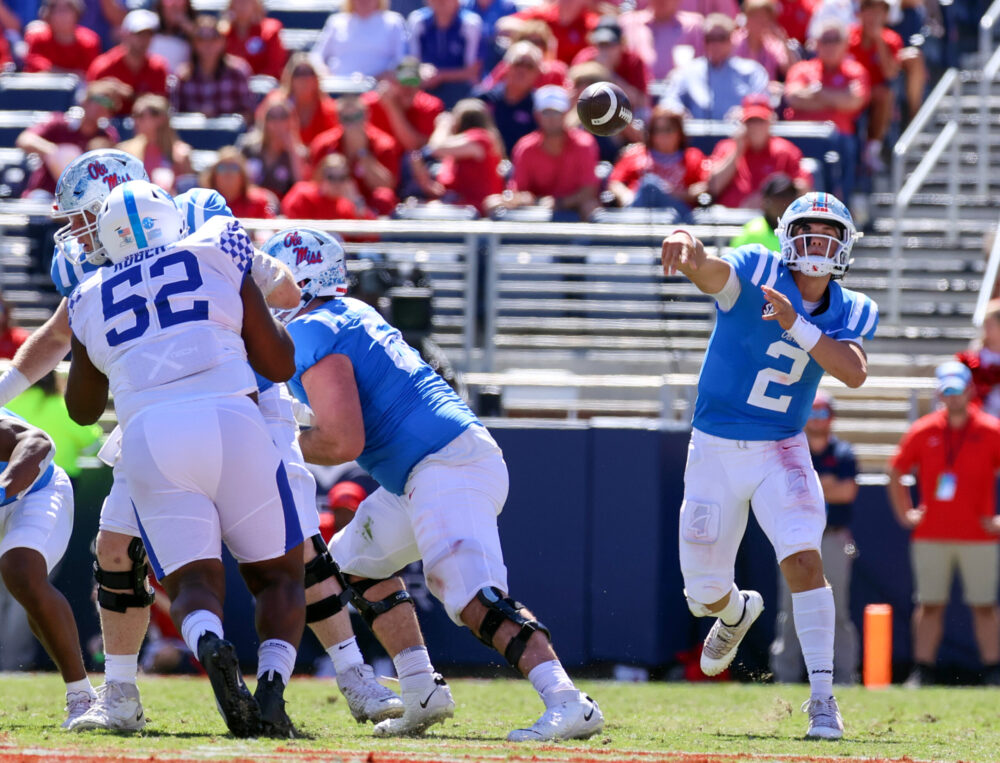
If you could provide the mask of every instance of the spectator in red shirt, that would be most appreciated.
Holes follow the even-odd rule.
[[[370,216],[364,206],[364,202],[354,184],[346,157],[340,154],[332,153],[321,159],[314,172],[313,179],[296,183],[285,196],[281,203],[281,212],[286,218],[301,219],[362,219]]]
[[[622,29],[615,16],[603,16],[588,36],[589,46],[580,51],[573,59],[572,65],[592,61],[596,61],[606,67],[612,74],[612,81],[623,89],[630,101],[634,110],[644,110],[648,105],[648,88],[650,76],[649,69],[639,56],[623,46]]]
[[[167,98],[152,94],[145,94],[136,100],[132,113],[135,129],[134,137],[118,145],[118,148],[142,160],[151,181],[171,193],[192,187],[197,183],[191,163],[191,146],[180,139],[170,124]]]
[[[839,147],[842,171],[841,186],[837,195],[848,203],[854,189],[857,163],[859,154],[856,136],[856,121],[869,102],[870,86],[867,72],[861,64],[848,56],[846,28],[838,20],[830,19],[818,26],[816,44],[817,56],[813,59],[798,62],[790,68],[785,82],[786,119],[832,121],[840,134]]]
[[[913,614],[913,648],[914,668],[906,684],[912,688],[932,683],[934,665],[944,628],[944,613],[950,597],[953,570],[957,566],[961,573],[965,602],[972,611],[973,628],[987,684],[1000,685],[1000,609],[997,605],[997,587],[1000,580],[1000,548],[996,539],[1000,531],[1000,518],[996,513],[996,479],[1000,471],[1000,422],[971,403],[973,391],[969,369],[957,361],[949,361],[936,368],[937,391],[944,407],[917,420],[902,438],[890,468],[889,497],[897,521],[911,532],[911,554],[917,606]],[[909,488],[900,479],[916,470],[920,504],[914,508]]]
[[[378,214],[388,215],[394,210],[398,200],[395,191],[399,178],[401,152],[395,138],[369,123],[366,103],[357,96],[342,96],[338,105],[340,124],[316,137],[309,146],[310,154],[314,167],[325,155],[336,152],[346,156],[352,174],[367,202]]]
[[[159,20],[153,12],[141,8],[128,13],[122,24],[122,42],[96,58],[88,68],[86,77],[90,81],[111,77],[116,78],[132,88],[133,95],[123,103],[117,116],[124,116],[131,112],[134,98],[146,93],[150,93],[165,96],[167,92],[167,65],[162,58],[148,53],[153,34],[158,29]]]
[[[289,55],[280,39],[281,21],[267,17],[261,0],[231,0],[225,15],[229,27],[224,27],[227,40],[226,53],[246,60],[253,73],[267,75],[277,78],[281,76]]]
[[[477,99],[462,99],[451,111],[442,114],[428,143],[428,154],[442,162],[435,178],[431,178],[419,153],[412,157],[414,164],[414,174],[425,193],[446,203],[474,206],[482,213],[486,212],[485,203],[486,197],[503,192],[503,179],[499,173],[499,165],[504,156],[503,142],[485,104]]]
[[[234,216],[238,218],[275,218],[280,207],[277,199],[271,192],[251,184],[244,158],[236,147],[228,146],[219,150],[217,161],[202,174],[201,187],[216,189],[225,199]]]
[[[244,60],[225,53],[226,44],[220,24],[214,16],[205,14],[197,18],[192,43],[192,52],[190,60],[180,68],[176,77],[171,83],[171,104],[176,112],[197,112],[212,118],[224,114],[238,114],[249,120],[253,109],[253,98],[249,88],[250,67]]]
[[[565,89],[550,85],[536,91],[534,97],[535,118],[539,128],[518,141],[511,154],[514,172],[508,192],[486,199],[485,207],[491,211],[501,207],[512,208],[527,205],[541,205],[554,210],[559,217],[587,220],[599,205],[598,195],[599,183],[596,174],[598,150],[594,136],[580,128],[567,128],[565,122],[570,106],[569,95]]]
[[[708,191],[717,204],[733,208],[759,208],[762,202],[761,191],[764,180],[778,171],[792,178],[800,196],[812,189],[812,176],[801,167],[802,151],[786,139],[771,135],[770,127],[775,115],[766,96],[748,96],[743,100],[741,121],[732,138],[724,139],[717,144],[709,160]]]
[[[97,34],[79,24],[83,9],[83,0],[46,0],[41,7],[40,19],[28,25],[25,33],[26,53],[23,69],[28,72],[61,71],[74,73],[82,77],[90,65],[101,52],[100,40]]]
[[[241,138],[238,144],[247,162],[251,182],[273,192],[280,200],[297,181],[309,179],[311,169],[308,150],[301,142],[293,105],[286,99],[276,98],[271,100],[251,131]]]
[[[687,145],[682,114],[664,106],[657,106],[652,112],[645,141],[627,147],[613,169],[607,186],[622,207],[667,207],[677,210],[682,219],[688,219],[698,195],[705,190],[705,156],[698,148]]]
[[[374,90],[364,93],[361,97],[367,106],[371,124],[394,137],[402,151],[413,151],[423,147],[435,128],[435,120],[445,110],[442,100],[422,90],[420,63],[416,58],[406,57],[396,68],[394,78],[388,77],[380,81]]]
[[[57,179],[66,165],[82,153],[93,148],[92,142],[103,140],[113,144],[118,142],[120,136],[108,120],[118,110],[124,86],[113,80],[101,80],[88,84],[82,103],[82,114],[77,118],[69,119],[62,113],[54,113],[48,121],[25,130],[16,138],[16,146],[25,152],[37,154],[42,160],[29,179],[24,192],[24,197],[35,197],[41,195],[47,198],[54,194]]]
[[[987,306],[983,321],[981,334],[968,350],[956,353],[956,358],[970,368],[976,394],[975,398],[984,411],[996,417],[1000,417],[1000,299],[991,299]]]
[[[576,55],[586,46],[588,33],[596,26],[599,16],[588,8],[588,0],[550,0],[517,13],[514,17],[526,20],[538,19],[544,21],[550,28],[556,40],[556,57],[568,66]]]
[[[781,0],[778,18],[778,22],[789,38],[796,41],[802,49],[805,45],[808,37],[809,25],[814,11],[820,4],[822,0]]]
[[[258,116],[276,100],[287,100],[293,105],[301,142],[307,146],[321,133],[339,125],[337,104],[334,99],[321,90],[319,75],[314,64],[306,53],[296,53],[291,56],[282,74],[280,87],[268,94],[258,109]]]
[[[525,41],[535,45],[542,54],[539,66],[539,74],[535,88],[550,84],[567,87],[568,66],[562,61],[555,58],[555,39],[549,26],[542,20],[524,20],[513,17],[503,17],[498,23],[503,25],[508,29],[505,33],[510,40],[507,52],[518,42]],[[505,54],[480,84],[479,89],[483,91],[491,90],[503,81],[510,65]]]
[[[6,299],[0,294],[0,358],[7,359],[12,359],[17,351],[29,336],[29,332],[17,326],[13,320],[12,311]]]

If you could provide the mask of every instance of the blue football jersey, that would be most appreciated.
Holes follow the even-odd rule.
[[[309,403],[302,381],[302,374],[326,356],[341,353],[349,358],[353,366],[364,421],[365,446],[357,462],[384,487],[401,496],[412,467],[426,456],[439,450],[477,421],[475,415],[445,381],[424,362],[417,351],[404,342],[399,331],[389,325],[375,309],[355,298],[332,299],[323,306],[293,320],[287,327],[295,345],[296,372],[288,384],[293,394],[302,402]]]
[[[56,467],[52,462],[48,466],[27,492],[28,495],[42,489],[50,482]],[[0,407],[0,416],[4,417],[17,419],[28,424],[24,418],[4,407]],[[6,506],[18,499],[17,495],[9,495],[0,503],[0,507]],[[0,472],[6,469],[9,461],[0,461]]]
[[[777,440],[793,436],[803,430],[824,369],[786,333],[776,320],[766,321],[761,317],[767,302],[759,286],[766,284],[784,294],[800,314],[807,314],[791,271],[782,262],[780,255],[758,245],[748,245],[734,250],[723,257],[734,269],[740,282],[740,295],[735,305],[727,312],[717,308],[717,319],[700,373],[693,425],[699,430],[718,437],[741,440]],[[808,319],[833,339],[861,341],[873,337],[878,324],[878,305],[863,294],[844,288],[836,281],[831,281],[824,302]]]

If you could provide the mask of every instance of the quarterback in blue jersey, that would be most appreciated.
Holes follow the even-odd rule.
[[[852,388],[862,385],[868,373],[863,341],[873,336],[878,323],[878,305],[862,294],[845,289],[839,282],[850,266],[852,249],[859,236],[848,209],[836,198],[826,193],[809,193],[793,202],[779,220],[780,255],[759,245],[743,246],[719,257],[707,254],[702,243],[683,230],[673,232],[662,244],[662,266],[667,277],[678,271],[717,302],[717,320],[701,369],[685,478],[685,491],[680,520],[680,559],[688,605],[695,616],[717,618],[706,639],[701,658],[702,671],[713,676],[728,667],[748,629],[764,608],[761,595],[754,591],[739,591],[734,582],[734,563],[751,504],[757,520],[774,547],[782,573],[792,593],[794,619],[810,681],[808,738],[839,739],[843,734],[843,722],[832,689],[835,610],[833,596],[823,572],[820,550],[825,521],[825,502],[803,430],[823,372],[830,374]]]
[[[395,661],[404,705],[404,716],[375,725],[376,736],[416,735],[454,714],[450,689],[430,664],[408,592],[394,572],[421,558],[427,585],[456,623],[466,625],[486,645],[496,649],[533,684],[546,706],[544,714],[529,728],[511,731],[509,741],[537,741],[589,737],[603,729],[603,717],[596,703],[576,688],[553,651],[547,629],[509,595],[496,519],[507,497],[508,473],[500,449],[466,404],[375,309],[347,295],[344,248],[333,237],[314,229],[299,228],[278,233],[264,245],[264,251],[286,263],[303,290],[300,307],[282,316],[296,345],[296,371],[288,386],[299,400],[313,408],[314,425],[299,436],[306,461],[329,465],[355,460],[381,484],[359,507],[354,520],[333,538],[331,550],[352,588],[352,601]]]

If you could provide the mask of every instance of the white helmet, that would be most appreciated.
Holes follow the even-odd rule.
[[[68,165],[60,175],[56,186],[54,218],[80,216],[76,222],[72,219],[55,233],[55,241],[72,263],[78,265],[88,262],[98,265],[105,263],[106,253],[97,238],[97,217],[103,203],[112,189],[127,181],[149,179],[143,164],[139,159],[123,151],[112,149],[102,149],[84,153]],[[84,242],[90,247],[89,252]]]
[[[325,296],[339,297],[347,294],[348,287],[344,248],[334,235],[314,229],[302,227],[289,229],[276,233],[262,247],[263,252],[279,260],[289,267],[295,280],[301,288],[300,304],[292,310],[274,311],[275,316],[281,323],[286,323],[298,314],[313,298]]]
[[[830,194],[822,192],[810,192],[793,201],[781,216],[777,231],[783,261],[790,270],[797,270],[811,276],[822,276],[830,274],[834,278],[843,278],[852,262],[851,252],[855,243],[862,235],[856,228],[849,210],[840,200]],[[840,233],[839,238],[811,233],[800,233],[797,226],[807,222],[818,222],[830,225],[838,229]],[[827,240],[826,252],[822,255],[808,255],[808,239]]]
[[[186,235],[186,226],[182,214],[176,207],[170,194],[148,181],[134,180],[117,185],[106,198],[98,215],[97,225],[98,235],[108,261],[118,263],[128,256],[149,248],[164,246],[176,242]]]

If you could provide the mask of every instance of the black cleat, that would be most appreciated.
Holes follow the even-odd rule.
[[[275,738],[295,738],[299,735],[285,710],[285,703],[283,696],[285,686],[281,677],[272,670],[268,673],[260,677],[254,694],[254,698],[260,708],[262,732],[264,736]]]
[[[231,643],[210,632],[205,632],[198,641],[198,657],[208,675],[216,700],[217,707],[231,733],[238,738],[254,737],[261,734],[261,711],[256,701],[249,691],[243,679],[234,647]]]

